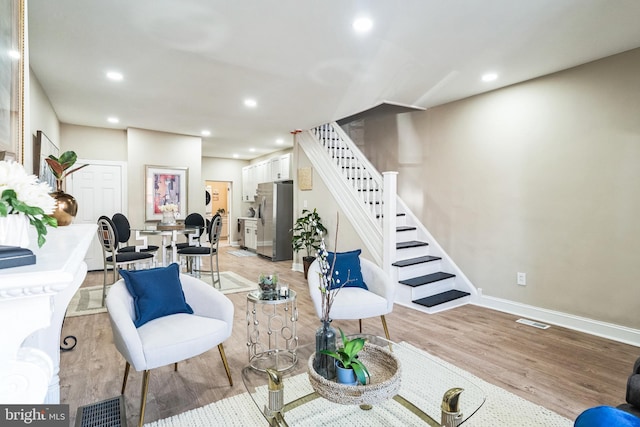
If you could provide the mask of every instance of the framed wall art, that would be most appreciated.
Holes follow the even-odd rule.
[[[178,205],[178,219],[184,219],[187,214],[188,167],[173,167],[145,165],[145,221],[160,221],[162,217],[161,205],[172,204]]]
[[[7,151],[15,154],[17,162],[23,163],[24,143],[24,106],[23,102],[24,90],[24,0],[0,0],[0,52],[3,52],[0,56],[0,151]]]
[[[45,160],[50,155],[59,156],[60,152],[59,147],[48,138],[42,131],[38,130],[36,134],[36,138],[34,148],[34,154],[33,165],[34,169],[33,173],[39,177],[40,181],[48,183],[52,189],[56,190],[56,179],[51,169],[47,164]]]

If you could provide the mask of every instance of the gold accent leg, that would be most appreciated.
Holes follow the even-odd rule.
[[[362,319],[359,319],[359,333],[362,334]]]
[[[383,315],[381,315],[381,319],[382,323],[386,338],[389,342],[389,347],[390,351],[393,351],[391,342],[387,325],[385,316]]]
[[[150,371],[145,369],[143,376],[143,381],[142,388],[140,418],[138,426],[142,427],[144,423],[144,417],[146,406],[146,399],[148,391],[149,375]]]
[[[218,347],[222,360],[224,366],[227,374],[230,385],[231,386],[233,386],[233,383],[229,367],[224,350],[223,345],[222,343],[218,345]]]
[[[130,369],[130,364],[127,362],[126,362],[124,375],[123,380],[122,388],[121,390],[121,394],[124,395],[127,382],[128,376]]]

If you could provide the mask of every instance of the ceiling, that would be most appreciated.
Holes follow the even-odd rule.
[[[308,128],[356,114],[384,102],[427,108],[544,75],[640,46],[640,1],[632,0],[578,0],[366,0],[241,0],[28,0],[30,64],[62,123],[121,129],[132,127],[197,136],[206,128],[212,135],[203,138],[203,156],[250,159],[292,146],[291,130]],[[370,33],[356,34],[351,23],[358,16],[369,16],[374,23]],[[123,81],[109,81],[104,75],[113,69],[123,74]],[[480,79],[485,72],[497,72],[498,80],[486,83]],[[242,102],[247,98],[256,99],[257,107],[248,109]],[[118,125],[106,122],[109,116],[119,117]]]

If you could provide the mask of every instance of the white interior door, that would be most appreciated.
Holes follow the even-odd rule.
[[[111,217],[115,213],[120,212],[126,215],[126,163],[88,160],[78,160],[76,165],[89,164],[89,166],[69,176],[66,182],[66,192],[74,196],[78,204],[78,212],[73,223],[82,224],[96,224],[98,219],[102,214]],[[89,270],[102,270],[104,266],[102,248],[96,236],[88,251],[85,260]]]

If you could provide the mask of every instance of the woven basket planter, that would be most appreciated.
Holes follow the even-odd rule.
[[[380,403],[394,397],[398,393],[401,383],[401,365],[396,356],[386,348],[367,343],[358,355],[359,360],[366,366],[370,374],[369,384],[348,385],[338,383],[332,380],[328,380],[316,373],[313,367],[315,353],[311,355],[308,364],[308,376],[313,389],[322,397],[334,403],[360,405],[367,404],[371,405]]]

